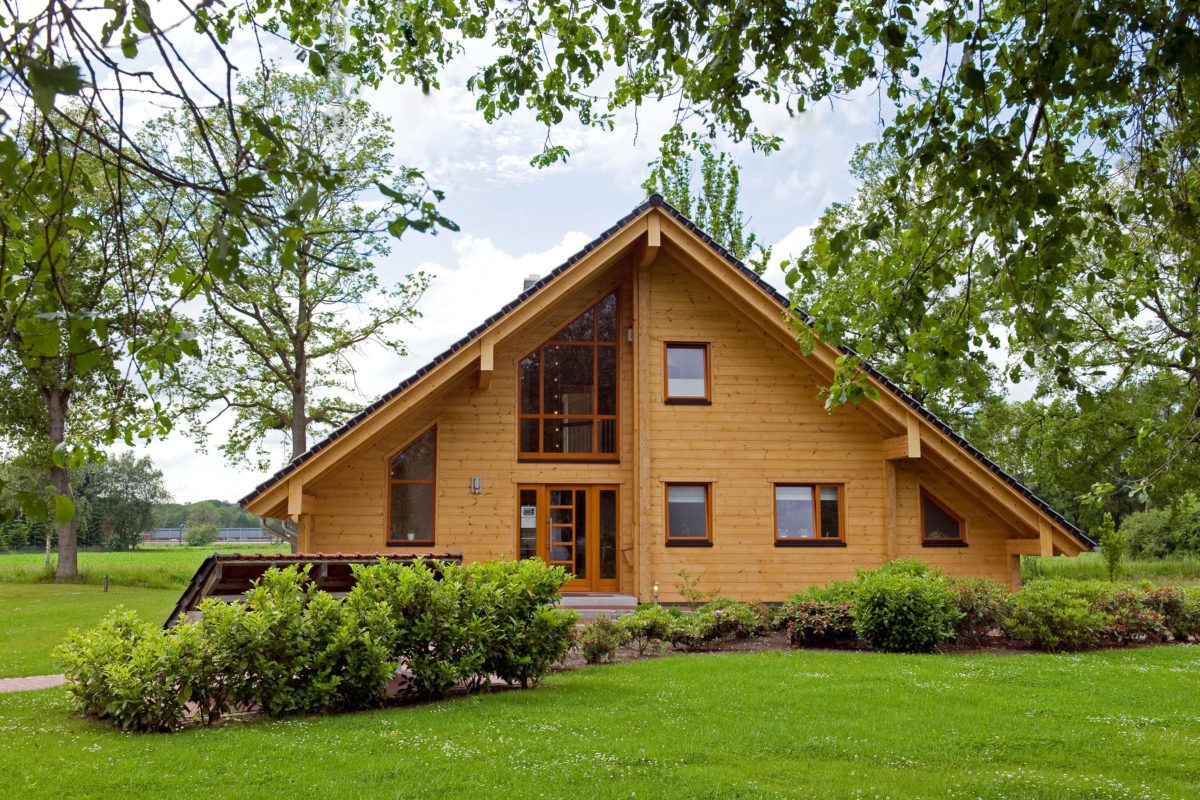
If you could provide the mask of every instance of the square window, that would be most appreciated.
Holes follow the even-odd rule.
[[[668,403],[693,404],[707,404],[711,402],[709,345],[705,343],[667,343],[665,353],[665,398]]]
[[[708,484],[668,484],[666,490],[667,544],[710,544],[711,540]]]
[[[842,544],[844,540],[842,517],[842,487],[838,485],[792,484],[777,484],[774,488],[775,540],[777,545],[806,544]]]

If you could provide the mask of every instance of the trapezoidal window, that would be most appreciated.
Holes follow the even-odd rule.
[[[601,300],[520,361],[518,366],[519,408],[518,454],[520,458],[555,460],[564,459],[617,460],[618,412],[618,315],[617,298],[615,292]]]
[[[398,546],[432,545],[434,540],[436,451],[436,426],[428,430],[390,459],[389,470],[388,544]]]
[[[922,539],[923,544],[927,546],[950,545],[964,545],[965,519],[923,489],[920,494]]]

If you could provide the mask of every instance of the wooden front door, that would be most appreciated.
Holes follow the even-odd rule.
[[[553,566],[561,566],[574,576],[563,589],[567,591],[616,591],[618,587],[617,564],[618,538],[617,522],[618,514],[617,490],[615,486],[593,485],[552,485],[519,486],[519,558],[538,557]]]

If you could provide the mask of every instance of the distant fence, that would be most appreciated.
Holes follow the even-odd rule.
[[[277,541],[276,537],[270,535],[258,527],[249,527],[245,528],[223,528],[218,531],[217,542],[230,543],[246,542],[251,543],[267,543]],[[143,541],[149,543],[180,543],[185,530],[177,527],[154,529],[143,534]]]

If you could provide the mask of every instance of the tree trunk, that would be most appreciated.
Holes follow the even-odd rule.
[[[55,576],[56,581],[74,581],[78,575],[76,530],[77,532],[77,514],[73,514],[68,522],[58,525],[57,531],[58,547],[58,558]],[[68,410],[68,393],[60,389],[49,389],[44,392],[48,415],[48,433],[51,444],[57,450],[65,440],[65,429]],[[66,466],[53,464],[50,471],[51,483],[56,495],[64,497],[74,502],[69,470]]]

